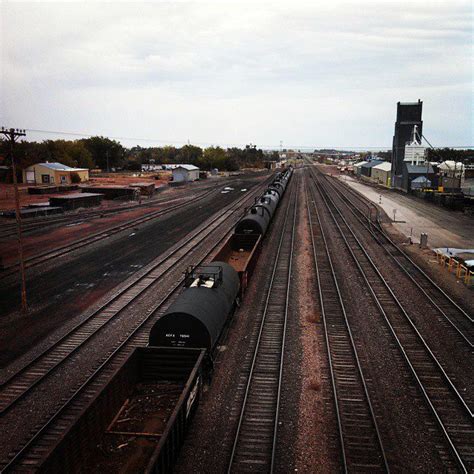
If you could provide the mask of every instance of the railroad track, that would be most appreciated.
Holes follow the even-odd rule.
[[[319,298],[333,394],[344,472],[390,472],[387,458],[378,426],[373,405],[368,390],[368,384],[361,365],[357,349],[347,315],[343,297],[330,254],[325,233],[320,218],[312,190],[306,189],[306,204],[310,229]]]
[[[438,313],[458,334],[470,350],[474,347],[474,319],[455,302],[388,236],[381,226],[380,219],[374,224],[367,221],[358,207],[354,205],[354,201],[347,198],[347,197],[332,180],[326,179],[327,184],[337,193],[339,198],[345,203],[349,210],[355,217],[365,228],[391,259],[420,291]],[[350,194],[359,199],[361,198],[356,191]]]
[[[52,447],[60,440],[65,429],[105,381],[128,355],[135,346],[147,344],[149,330],[154,321],[164,309],[163,307],[182,285],[181,269],[197,260],[203,262],[230,232],[218,234],[218,227],[224,225],[235,213],[235,209],[244,201],[250,200],[261,190],[259,185],[257,189],[226,207],[219,216],[203,224],[201,233],[187,239],[178,256],[178,252],[174,252],[166,262],[166,269],[160,263],[156,268],[149,268],[131,285],[126,287],[123,292],[102,308],[104,320],[96,325],[95,320],[100,318],[100,314],[90,318],[59,341],[51,350],[41,354],[39,358],[19,373],[18,378],[14,376],[6,383],[5,388],[17,386],[17,393],[1,391],[1,395],[9,393],[6,397],[15,400],[0,419],[0,423],[9,417],[14,418],[16,409],[29,406],[30,393],[42,383],[49,381],[54,386],[52,374],[61,364],[66,371],[64,362],[74,365],[73,353],[77,353],[77,346],[82,347],[86,340],[85,350],[92,345],[93,339],[108,322],[124,313],[123,309],[127,307],[160,278],[159,287],[155,289],[158,303],[133,320],[127,329],[121,328],[121,339],[100,360],[98,365],[87,379],[74,387],[70,396],[63,398],[52,414],[38,424],[21,444],[11,452],[8,459],[3,461],[5,471],[30,466],[38,466]],[[186,253],[193,248],[193,257],[188,256],[183,264]],[[161,265],[161,276],[153,273]],[[22,386],[27,383],[26,394],[22,394]],[[41,383],[36,380],[41,377]]]
[[[181,196],[167,197],[158,197],[147,200],[139,207],[135,204],[116,208],[104,209],[74,214],[55,216],[44,216],[23,220],[22,228],[22,232],[26,233],[49,226],[64,224],[73,224],[77,222],[81,223],[82,221],[106,215],[111,215],[146,207],[152,207],[169,203],[178,200],[186,199],[186,195]],[[0,222],[0,239],[15,237],[17,233],[16,228],[16,223],[10,222]],[[217,187],[221,187],[233,182],[228,179],[214,184],[211,186],[206,185],[198,186],[186,189],[191,192],[211,191]]]
[[[291,197],[286,208],[283,229],[280,237],[260,326],[251,363],[248,372],[243,376],[246,381],[244,395],[228,466],[228,472],[273,472],[277,440],[280,401],[288,310],[297,210],[297,184],[293,183]],[[293,178],[294,182],[299,176],[295,173]]]
[[[191,201],[182,202],[160,210],[155,211],[143,216],[130,220],[125,223],[114,226],[99,232],[91,234],[86,237],[76,240],[70,244],[60,246],[46,252],[42,252],[25,259],[25,267],[29,268],[65,255],[91,244],[106,239],[127,229],[131,228],[185,207],[192,203],[196,203],[217,190],[213,189],[195,198]],[[4,271],[0,275],[0,279],[10,276],[16,273],[17,263],[4,267]]]
[[[123,206],[116,208],[103,209],[86,212],[80,212],[72,214],[47,216],[40,216],[28,219],[23,219],[22,226],[22,232],[25,234],[39,229],[43,229],[47,227],[58,225],[72,225],[95,218],[100,217],[117,214],[146,207],[152,207],[159,205],[167,204],[174,201],[185,199],[184,195],[183,197],[175,197],[157,198],[145,201],[140,207],[136,204],[132,205]],[[0,239],[4,239],[17,236],[17,224],[10,222],[0,222]]]
[[[409,369],[418,388],[433,416],[434,421],[445,440],[455,462],[461,472],[471,472],[474,468],[474,436],[473,413],[471,408],[446,372],[443,368],[387,282],[383,277],[374,261],[369,255],[330,196],[328,189],[318,183],[322,199],[364,281]]]

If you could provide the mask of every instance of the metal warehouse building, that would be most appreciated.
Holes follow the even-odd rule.
[[[362,165],[363,165],[367,163],[367,161],[359,161],[353,165],[353,170],[355,175],[360,176],[361,174],[361,169]]]
[[[382,161],[378,160],[372,160],[361,165],[360,168],[360,175],[363,176],[370,178],[371,176],[373,167],[374,167],[382,163]]]
[[[76,173],[80,177],[81,182],[89,180],[89,170],[85,168],[72,168],[66,165],[56,162],[51,163],[47,162],[32,165],[23,170],[23,182],[29,184],[41,184],[45,185],[56,184],[72,184],[71,175],[72,173]]]
[[[182,164],[176,166],[172,171],[173,178],[173,182],[177,183],[180,182],[185,182],[194,181],[199,179],[199,168],[193,165]]]
[[[379,184],[390,187],[391,177],[391,166],[392,166],[390,162],[384,162],[377,165],[372,168],[371,179]]]

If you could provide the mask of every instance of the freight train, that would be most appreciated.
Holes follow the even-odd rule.
[[[266,190],[245,213],[236,225],[233,233],[226,242],[216,256],[216,260],[208,264],[189,269],[185,274],[184,289],[162,317],[156,321],[150,332],[149,346],[158,346],[192,348],[205,348],[210,360],[225,326],[246,289],[258,257],[262,241],[291,178],[293,171],[292,167],[278,174]]]
[[[243,296],[259,256],[262,241],[290,180],[293,170],[289,168],[277,175],[265,191],[244,214],[235,227],[233,233],[221,248],[213,262],[190,269],[185,273],[184,288],[162,317],[151,327],[148,347],[137,347],[115,372],[105,386],[93,397],[68,432],[42,462],[41,472],[84,472],[83,461],[89,459],[93,470],[116,471],[119,465],[124,470],[149,474],[171,472],[176,461],[188,427],[198,406],[204,382],[212,372],[212,363],[219,340],[236,307]],[[127,416],[138,412],[138,416]]]

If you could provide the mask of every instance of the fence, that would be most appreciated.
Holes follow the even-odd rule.
[[[451,273],[455,272],[456,278],[463,281],[467,286],[471,286],[474,281],[474,272],[468,268],[455,258],[444,254],[440,250],[435,250],[436,257],[438,262],[442,267],[447,269]]]

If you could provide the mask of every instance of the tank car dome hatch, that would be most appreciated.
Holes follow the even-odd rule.
[[[240,234],[259,234],[264,235],[266,231],[271,218],[268,210],[261,206],[257,205],[252,207],[248,213],[238,222],[235,228],[235,233]]]
[[[274,197],[278,203],[280,199],[280,195],[278,191],[275,189],[270,187],[265,191],[264,196],[268,196],[270,195]]]
[[[278,193],[278,194],[280,198],[283,196],[284,190],[283,186],[278,183],[273,183],[269,186],[268,190],[272,190]]]
[[[162,317],[157,320],[150,331],[149,346],[161,346],[207,348],[209,351],[214,347],[221,333],[239,291],[240,284],[238,273],[227,263],[218,261],[196,268],[186,279],[187,283],[186,287]]]
[[[275,192],[270,192],[266,191],[261,197],[260,199],[268,199],[272,201],[275,208],[275,210],[278,205],[278,203],[280,199],[278,194]]]
[[[278,201],[277,201],[273,198],[275,197],[270,195],[266,196],[264,195],[259,198],[258,203],[259,205],[268,209],[270,215],[270,219],[272,218],[276,209]]]

